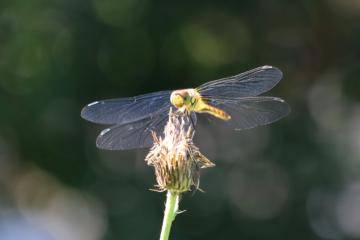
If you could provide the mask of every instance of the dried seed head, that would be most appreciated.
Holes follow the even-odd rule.
[[[178,111],[174,112],[170,109],[168,122],[164,130],[164,138],[157,136],[153,133],[154,142],[154,146],[152,147],[145,160],[148,165],[154,166],[156,178],[159,190],[167,190],[178,193],[189,191],[193,185],[198,189],[199,181],[199,172],[200,168],[212,167],[214,164],[204,156],[194,144],[192,140],[194,133],[191,123],[187,115]]]

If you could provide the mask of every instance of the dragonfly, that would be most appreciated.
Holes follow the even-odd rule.
[[[196,124],[198,114],[203,114],[236,130],[248,129],[272,123],[279,120],[289,114],[290,108],[288,104],[280,98],[267,96],[258,96],[273,88],[282,78],[283,74],[278,68],[271,66],[262,66],[233,76],[211,81],[203,84],[196,88],[162,91],[154,92],[133,97],[102,100],[93,102],[85,106],[81,112],[81,117],[91,122],[110,126],[102,131],[97,137],[96,144],[98,148],[110,150],[122,150],[151,147],[153,143],[152,133],[161,136],[168,119],[169,111],[182,111],[187,113],[191,120],[192,124]]]

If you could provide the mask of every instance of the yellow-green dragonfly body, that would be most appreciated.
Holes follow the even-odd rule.
[[[226,121],[231,119],[231,116],[224,111],[207,103],[206,102],[199,92],[195,89],[184,89],[180,90],[176,90],[172,92],[170,97],[170,101],[177,109],[181,111],[185,111],[189,113],[193,111],[199,113],[207,113]]]
[[[262,66],[234,76],[208,82],[196,88],[156,92],[128,98],[111,99],[98,101],[89,104],[82,109],[81,116],[85,119],[95,123],[113,125],[101,132],[97,139],[97,144],[99,148],[112,150],[151,147],[153,143],[151,132],[162,135],[164,127],[167,121],[170,108],[179,111],[186,112],[191,120],[192,124],[196,124],[196,113],[204,113],[215,121],[219,121],[237,130],[248,129],[261,125],[265,125],[276,121],[287,115],[290,111],[288,104],[280,98],[263,96],[258,96],[272,88],[282,79],[282,72],[277,68],[269,66]]]

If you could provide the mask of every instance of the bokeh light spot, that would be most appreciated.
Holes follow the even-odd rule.
[[[209,14],[201,17],[197,20],[185,25],[182,31],[182,37],[189,55],[195,63],[205,67],[216,67],[235,62],[245,61],[250,45],[250,34],[245,24],[241,20],[237,19]]]
[[[289,191],[289,181],[284,171],[278,166],[269,162],[265,163],[258,163],[250,163],[246,168],[238,169],[234,169],[229,176],[229,189],[232,202],[240,212],[250,217],[258,219],[269,219],[279,215],[281,211],[287,203]]]
[[[123,0],[119,1],[113,0],[93,0],[92,2],[96,13],[100,20],[109,25],[114,26],[120,26],[122,27],[134,24],[140,17],[145,8],[146,4],[146,0]]]
[[[348,185],[340,197],[338,203],[336,211],[337,219],[341,228],[349,237],[354,238],[360,238],[360,227],[359,229],[360,223],[360,182],[355,182]]]

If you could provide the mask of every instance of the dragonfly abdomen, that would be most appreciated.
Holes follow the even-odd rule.
[[[194,110],[194,111],[202,113],[202,112],[210,114],[214,116],[223,120],[227,121],[231,119],[231,117],[229,114],[222,110],[216,107],[210,105],[202,101],[198,103]]]

